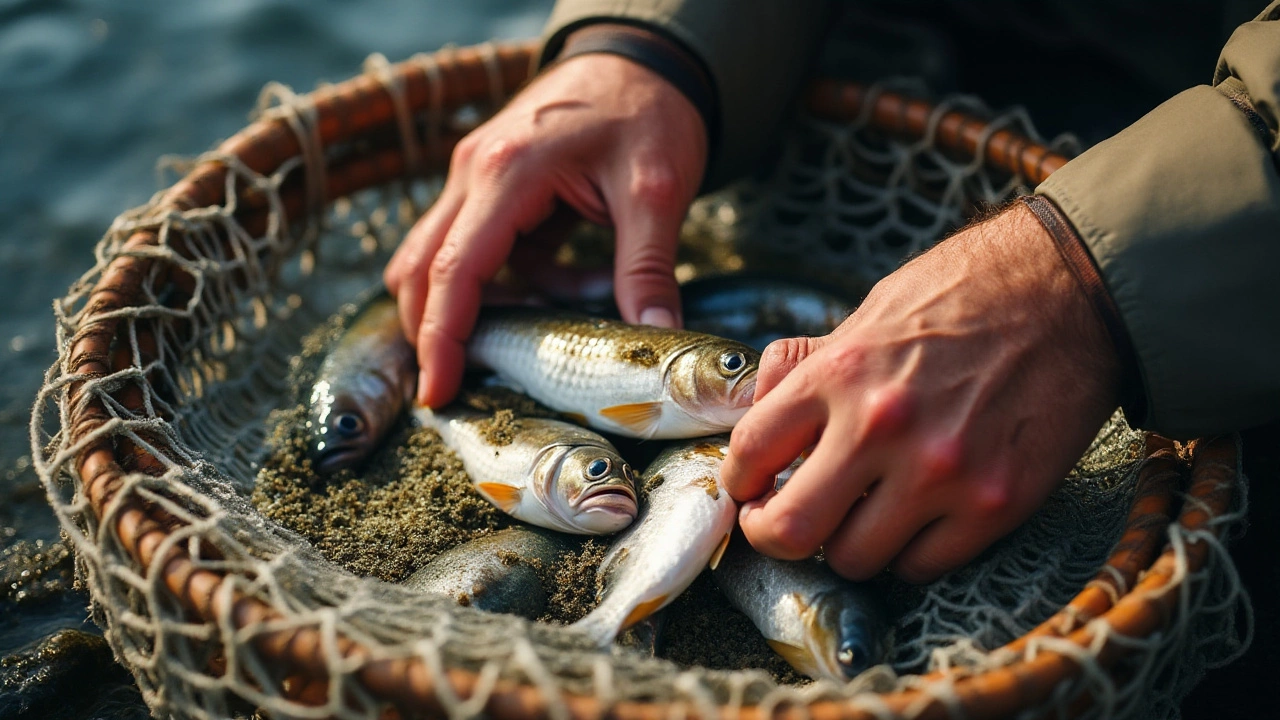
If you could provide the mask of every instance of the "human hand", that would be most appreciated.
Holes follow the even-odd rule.
[[[1029,209],[1019,203],[990,220],[966,229],[907,264],[875,286],[859,309],[828,337],[780,340],[767,347],[761,362],[754,406],[734,429],[722,476],[730,495],[743,502],[739,523],[750,542],[764,554],[786,559],[809,557],[822,547],[829,566],[845,577],[864,580],[887,566],[908,582],[927,582],[963,564],[1028,518],[1058,485],[1118,403],[1120,366],[1106,329],[1046,232]],[[780,492],[772,494],[773,476],[816,442],[816,446]]]
[[[702,118],[691,102],[665,79],[635,62],[609,54],[585,54],[568,59],[547,71],[492,118],[463,139],[455,149],[445,186],[437,202],[413,227],[383,273],[388,290],[397,298],[405,334],[416,344],[420,368],[418,400],[435,408],[449,401],[456,392],[465,364],[465,343],[477,318],[483,286],[497,274],[520,236],[532,232],[563,203],[590,221],[616,227],[615,293],[622,316],[628,322],[676,327],[680,322],[678,288],[673,275],[678,230],[700,185],[706,162],[708,137]]]

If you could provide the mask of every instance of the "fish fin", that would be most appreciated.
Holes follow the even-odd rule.
[[[520,503],[522,492],[520,488],[508,484],[492,482],[477,483],[477,488],[492,502],[506,513],[510,513]]]
[[[588,418],[583,413],[573,412],[566,412],[562,414],[573,422],[584,427],[589,425]]]
[[[810,677],[817,677],[817,665],[813,654],[806,648],[780,640],[766,639],[767,644],[796,670]]]
[[[640,621],[646,618],[659,609],[665,604],[668,598],[668,594],[664,594],[656,598],[637,604],[626,617],[621,626],[620,630],[625,630]]]
[[[724,537],[715,549],[710,557],[709,564],[710,569],[714,571],[718,566],[728,546],[732,534],[726,533]]]
[[[662,402],[656,401],[617,405],[604,408],[599,411],[601,416],[625,428],[641,437],[648,437],[655,431],[662,412]]]

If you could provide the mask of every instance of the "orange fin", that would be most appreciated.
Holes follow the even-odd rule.
[[[654,599],[643,602],[637,605],[627,616],[623,622],[620,630],[624,630],[630,627],[636,623],[646,618],[664,605],[668,597],[666,593]]]
[[[648,437],[656,428],[662,412],[662,405],[660,401],[618,405],[604,408],[600,411],[600,415],[642,437]]]
[[[497,506],[505,512],[510,513],[520,502],[522,492],[520,488],[501,483],[491,482],[477,484],[478,490]]]
[[[766,639],[767,644],[794,668],[801,673],[811,677],[817,677],[817,665],[811,652],[805,648],[778,640]]]
[[[567,412],[562,414],[576,424],[586,427],[590,424],[585,414],[574,412]]]
[[[709,565],[710,569],[714,571],[720,562],[728,546],[730,539],[730,533],[726,533],[724,537],[720,542],[713,552],[710,558]]]

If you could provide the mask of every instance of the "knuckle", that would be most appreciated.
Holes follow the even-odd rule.
[[[784,508],[775,512],[768,520],[767,533],[768,544],[773,553],[782,559],[795,560],[811,557],[819,548],[821,539],[814,536],[814,530],[811,520],[802,512],[795,508]]]
[[[805,357],[808,345],[806,338],[784,338],[770,343],[762,353],[760,364],[764,367],[792,367],[798,364]]]
[[[450,284],[458,274],[461,268],[463,259],[461,250],[454,244],[446,243],[439,250],[431,262],[428,275],[429,285],[433,286]]]
[[[994,519],[1003,518],[1014,508],[1014,486],[1012,482],[1002,475],[996,474],[983,479],[973,493],[973,501],[975,509],[982,517]]]
[[[461,167],[467,164],[474,156],[479,141],[477,132],[472,132],[463,137],[455,146],[451,154],[451,167]]]
[[[749,465],[754,463],[765,446],[765,438],[763,433],[748,423],[740,423],[732,429],[730,439],[730,454],[736,463]]]
[[[475,151],[474,162],[477,171],[484,177],[498,177],[506,173],[511,166],[525,160],[532,148],[532,144],[525,140],[516,138],[506,137],[492,140]]]
[[[824,558],[829,567],[839,575],[847,579],[858,581],[864,580],[875,574],[880,568],[870,566],[866,556],[862,553],[857,552],[856,548],[849,542],[827,544],[823,548]]]
[[[921,483],[926,486],[937,486],[947,484],[958,476],[963,468],[965,452],[963,444],[959,438],[949,437],[926,443],[919,451],[920,475]]]
[[[683,201],[681,184],[678,175],[672,167],[665,163],[650,163],[639,168],[634,172],[629,188],[632,198],[638,203],[646,207],[658,209],[668,209],[678,205]]]
[[[912,392],[906,387],[896,384],[882,385],[866,395],[864,401],[863,414],[866,419],[867,434],[881,438],[895,436],[904,432],[910,423],[913,404]]]
[[[660,283],[670,285],[674,292],[674,276],[673,263],[669,253],[660,247],[652,245],[644,245],[639,247],[631,248],[624,265],[619,267],[619,286],[629,282],[634,283],[638,281],[656,284]]]

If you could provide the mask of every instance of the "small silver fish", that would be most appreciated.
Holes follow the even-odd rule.
[[[437,430],[445,444],[459,456],[475,488],[491,503],[516,518],[540,527],[576,534],[610,534],[629,526],[638,513],[635,473],[607,440],[590,430],[555,420],[536,418],[510,419],[497,433],[492,416],[458,407],[435,411],[415,405],[414,416],[421,425]]]
[[[572,626],[583,632],[601,647],[611,644],[618,634],[665,606],[687,588],[704,568],[717,566],[736,521],[737,505],[720,484],[720,471],[729,442],[725,436],[677,444],[658,456],[644,474],[645,483],[652,487],[637,521],[610,546],[597,574],[599,606]]]
[[[700,278],[681,285],[681,298],[685,325],[688,329],[734,339],[761,351],[770,343],[778,339],[801,336],[822,336],[828,334],[844,321],[856,305],[834,293],[782,279],[747,273]]]
[[[457,603],[488,611],[517,615],[534,620],[545,612],[549,593],[532,561],[547,567],[553,566],[566,553],[578,547],[578,541],[570,536],[535,527],[522,526],[509,528],[459,545],[441,554],[411,575],[403,584],[423,592],[449,596]]]
[[[468,346],[469,359],[496,371],[514,386],[545,405],[580,420],[582,424],[626,436],[651,439],[700,437],[730,430],[747,410],[753,399],[759,353],[740,343],[695,332],[636,325],[563,312],[526,308],[491,308],[483,310]]]
[[[840,577],[819,560],[784,561],[767,557],[755,551],[740,533],[736,533],[713,574],[715,581],[731,604],[750,618],[773,649],[798,671],[814,679],[826,678],[843,683],[886,658],[891,644],[891,627],[882,601],[867,585],[850,582]]]
[[[319,473],[326,474],[358,464],[375,449],[416,393],[416,356],[401,329],[395,300],[384,292],[365,303],[320,366],[309,400],[308,428],[311,439],[309,449],[313,465]]]

